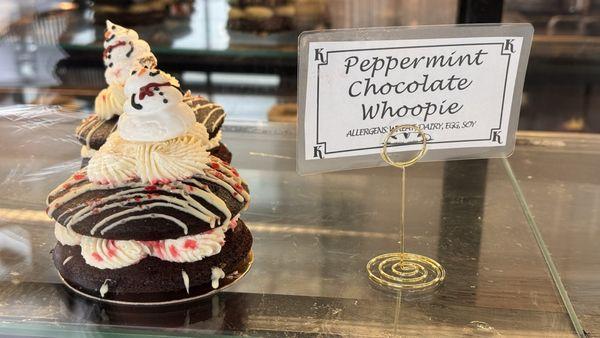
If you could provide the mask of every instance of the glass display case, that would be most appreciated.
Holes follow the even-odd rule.
[[[446,281],[432,292],[389,294],[372,286],[364,267],[373,256],[398,249],[400,172],[392,168],[377,168],[304,176],[295,173],[297,38],[301,30],[369,26],[455,23],[469,1],[447,1],[443,6],[431,1],[373,1],[369,12],[362,1],[299,0],[295,3],[296,27],[270,33],[238,32],[229,25],[231,8],[237,3],[222,0],[168,1],[164,17],[143,20],[132,27],[152,46],[162,68],[179,78],[183,87],[223,105],[227,115],[222,137],[233,154],[233,162],[252,191],[251,206],[243,218],[254,235],[254,263],[248,274],[232,287],[202,301],[158,308],[110,305],[77,297],[63,286],[48,254],[55,244],[53,223],[45,213],[47,193],[81,165],[80,148],[73,130],[93,110],[94,98],[106,85],[101,57],[104,26],[94,23],[98,4],[92,1],[0,2],[0,100],[0,293],[0,334],[14,336],[195,336],[200,335],[301,336],[477,336],[486,335],[564,337],[600,333],[600,255],[595,248],[600,216],[600,180],[596,173],[600,163],[600,135],[586,133],[600,131],[599,61],[596,1],[555,1],[547,8],[539,2],[503,1],[503,22],[532,22],[536,29],[525,86],[516,150],[511,158],[421,163],[407,169],[407,249],[438,260],[447,270]]]
[[[227,140],[239,170],[253,190],[252,207],[244,216],[255,237],[255,263],[249,274],[239,284],[203,302],[169,308],[151,309],[113,306],[92,302],[64,291],[48,255],[54,243],[52,222],[44,214],[46,192],[69,175],[69,166],[78,166],[78,144],[67,144],[61,139],[36,138],[35,130],[16,132],[15,121],[2,121],[2,174],[4,194],[0,211],[4,247],[0,314],[4,333],[36,335],[83,334],[101,332],[120,334],[195,334],[200,333],[265,335],[328,334],[383,336],[398,334],[447,335],[482,334],[564,336],[574,333],[574,322],[591,330],[597,323],[596,302],[585,294],[594,290],[597,281],[589,269],[595,258],[589,227],[595,221],[592,197],[599,181],[585,175],[586,165],[597,164],[598,137],[590,136],[576,140],[564,135],[525,134],[520,137],[515,157],[502,159],[419,164],[408,170],[408,215],[406,233],[409,248],[439,260],[447,269],[447,280],[434,292],[397,298],[372,287],[363,268],[373,255],[397,249],[399,173],[391,168],[369,169],[302,177],[295,174],[294,159],[295,135],[292,127],[267,124],[230,124],[226,129]],[[583,173],[574,176],[560,175],[549,169],[548,161],[573,164],[569,171]],[[50,126],[67,135],[79,120],[65,121]],[[576,311],[570,314],[559,292],[566,286]],[[567,225],[575,229],[566,240],[560,229]],[[34,157],[22,155],[35,147]],[[572,201],[587,201],[588,208]],[[548,267],[554,259],[558,271]],[[567,277],[560,285],[554,278]]]

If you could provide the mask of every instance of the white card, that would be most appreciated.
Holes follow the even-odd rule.
[[[426,133],[428,146],[424,161],[508,156],[513,152],[525,69],[531,44],[532,28],[529,24],[479,25],[431,26],[412,28],[401,27],[374,29],[361,29],[305,33],[300,37],[298,159],[298,170],[300,174],[383,165],[380,155],[383,140],[390,129],[399,124],[416,124]],[[389,152],[417,151],[421,146],[415,142],[405,142],[389,148]],[[417,134],[405,134],[416,139]]]

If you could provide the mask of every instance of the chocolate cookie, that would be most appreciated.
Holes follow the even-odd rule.
[[[103,145],[110,134],[116,130],[119,116],[113,116],[110,120],[105,120],[100,118],[95,114],[83,120],[81,124],[76,130],[76,135],[80,143],[85,146],[95,150],[99,149]]]
[[[192,96],[186,103],[192,107],[196,116],[197,121],[206,127],[210,139],[214,138],[220,130],[225,118],[225,112],[221,106],[212,102],[201,96]]]
[[[224,245],[219,254],[191,263],[176,263],[161,260],[155,257],[146,257],[136,264],[118,269],[99,269],[86,264],[82,256],[80,247],[57,244],[52,253],[53,261],[61,276],[73,287],[85,293],[101,298],[101,287],[105,285],[103,299],[143,302],[155,302],[168,300],[189,298],[212,290],[212,267],[218,267],[227,275],[243,269],[248,263],[248,256],[252,243],[252,235],[241,219],[234,230],[227,231]],[[189,294],[186,290],[184,278],[189,279]]]
[[[208,230],[227,222],[242,211],[247,200],[248,187],[237,178],[237,171],[214,157],[210,168],[205,170],[205,175],[200,175],[181,181],[150,185],[138,182],[131,182],[126,186],[117,187],[95,184],[89,181],[85,169],[76,173],[48,196],[48,214],[61,225],[70,227],[74,231],[82,235],[117,240],[153,240],[177,238],[186,235],[194,235]]]
[[[231,163],[232,159],[232,154],[226,146],[225,144],[219,142],[219,146],[214,148],[210,150],[211,155],[212,155],[218,158],[227,163]]]

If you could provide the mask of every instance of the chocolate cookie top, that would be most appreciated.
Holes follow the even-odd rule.
[[[60,224],[82,235],[119,240],[153,240],[173,238],[200,233],[221,225],[227,226],[231,220],[245,208],[249,201],[248,189],[234,168],[212,155],[210,166],[201,173],[180,181],[147,183],[134,180],[124,185],[117,186],[90,182],[85,168],[77,172],[50,194],[47,201],[48,205],[47,213]]]
[[[110,134],[116,130],[117,126],[118,116],[113,116],[110,120],[105,120],[100,118],[95,114],[83,120],[76,130],[76,136],[81,144],[92,149],[97,150],[103,145]]]
[[[212,102],[201,96],[192,96],[188,90],[184,96],[185,102],[193,108],[197,121],[205,126],[211,139],[217,136],[224,122],[226,114],[221,106]]]
[[[116,130],[119,117],[116,115],[106,121],[95,114],[83,120],[76,130],[76,136],[81,144],[92,149],[97,150],[105,143],[108,136]],[[226,114],[221,106],[199,96],[193,96],[188,91],[184,97],[185,102],[193,109],[196,117],[196,121],[204,125],[207,130],[211,140],[219,136],[218,134],[224,122]],[[220,138],[214,141],[218,144]]]

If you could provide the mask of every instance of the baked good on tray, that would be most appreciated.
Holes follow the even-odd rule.
[[[230,7],[227,26],[229,30],[265,34],[279,32],[294,30],[295,5],[293,0],[229,0]]]
[[[146,41],[139,39],[138,35],[134,30],[125,28],[106,20],[106,28],[104,45],[103,60],[105,67],[105,77],[108,87],[102,90],[96,97],[94,107],[94,114],[83,120],[76,130],[76,134],[82,146],[81,153],[84,167],[89,159],[106,141],[110,134],[116,130],[119,117],[123,112],[123,105],[127,99],[124,93],[124,85],[132,70],[142,66],[152,68],[156,66],[157,61]],[[224,144],[220,143],[221,136],[220,129],[224,121],[225,115],[222,107],[198,96],[194,96],[188,91],[185,95],[185,102],[192,107],[197,116],[197,121],[210,123],[209,130],[210,141],[209,148],[212,153],[227,162],[231,162],[231,154]],[[167,81],[176,87],[180,87],[178,80],[163,72],[168,77]]]
[[[169,11],[170,0],[93,0],[93,6],[92,6],[94,22],[101,25],[105,20],[111,20],[120,22],[129,25],[152,24],[164,19],[168,15]]]
[[[249,205],[248,187],[233,167],[208,152],[209,134],[205,125],[196,121],[196,115],[178,88],[168,81],[168,75],[156,69],[138,68],[127,80],[124,89],[127,100],[115,131],[92,157],[87,167],[81,169],[51,192],[48,197],[48,215],[54,219],[57,244],[52,253],[54,264],[66,283],[83,293],[103,299],[138,302],[159,302],[185,299],[206,293],[244,271],[249,263],[252,237],[239,215]]]
[[[115,129],[119,117],[123,112],[123,105],[126,100],[123,85],[133,69],[143,65],[154,67],[157,61],[147,42],[141,40],[135,31],[115,24],[107,20],[104,36],[102,59],[105,67],[104,75],[108,87],[99,92],[95,99],[94,106],[94,114],[83,121],[76,131],[77,136],[82,145],[81,154],[84,159],[88,158],[103,145],[107,138]]]

